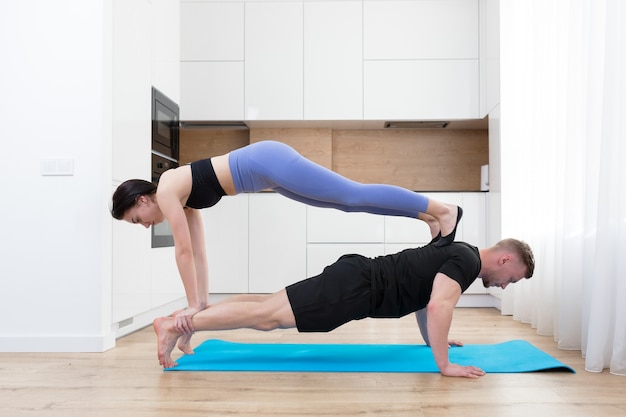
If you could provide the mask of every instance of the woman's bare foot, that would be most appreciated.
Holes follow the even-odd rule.
[[[434,243],[435,246],[445,246],[450,244],[454,241],[458,224],[462,218],[463,212],[462,208],[458,206],[446,205],[449,209],[449,215],[439,217],[438,220],[440,224],[441,230],[441,238],[437,239]]]
[[[190,341],[193,334],[189,334],[185,334],[181,336],[178,340],[178,344],[177,345],[178,349],[184,353],[189,355],[194,353],[193,349],[191,348]]]
[[[418,219],[424,221],[428,226],[430,231],[431,237],[434,240],[441,236],[441,230],[440,225],[436,218],[428,214],[424,213],[418,213]]]
[[[171,358],[171,353],[175,346],[180,334],[175,330],[174,323],[174,319],[170,317],[163,317],[153,320],[153,327],[157,336],[158,347],[157,347],[159,363],[164,368],[170,368],[177,365]]]

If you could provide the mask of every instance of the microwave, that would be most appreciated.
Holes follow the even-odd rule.
[[[178,161],[179,157],[179,106],[172,100],[157,89],[152,86],[152,151],[174,161]]]

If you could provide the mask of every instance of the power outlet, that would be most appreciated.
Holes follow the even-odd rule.
[[[42,176],[70,176],[74,175],[74,160],[70,158],[47,158],[40,160],[40,171]]]

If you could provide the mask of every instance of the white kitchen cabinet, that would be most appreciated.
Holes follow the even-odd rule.
[[[451,60],[364,61],[364,120],[420,119],[443,120],[456,119],[473,119],[479,116],[479,60]]]
[[[349,213],[334,209],[323,208],[307,206],[307,243],[384,243],[384,216],[377,215],[366,213]]]
[[[364,28],[364,60],[417,60],[478,59],[479,49],[478,24],[478,0],[457,0],[369,1],[365,0],[364,5],[363,22]]]
[[[479,84],[479,15],[478,0],[416,0],[412,1],[364,1],[364,120],[430,119],[441,120],[478,118],[480,109]]]
[[[245,7],[245,120],[303,120],[303,2],[246,2]]]
[[[361,120],[470,119],[482,117],[484,109],[493,101],[493,89],[479,83],[482,78],[495,79],[493,55],[478,47],[486,42],[479,29],[479,5],[491,0],[305,1],[250,1],[189,1],[181,3],[181,119],[186,120],[294,120]]]
[[[149,310],[152,306],[151,287],[151,278],[150,235],[150,231],[142,227],[124,222],[112,220],[113,235],[112,256],[112,322],[115,323]],[[145,248],[145,250],[138,250],[138,248]]]
[[[182,2],[181,7],[180,86],[181,90],[180,115],[181,120],[244,120],[244,2]]]
[[[111,47],[112,77],[112,191],[122,182],[131,178],[150,179],[151,165],[151,85],[156,87],[177,102],[180,94],[179,51],[179,0],[115,0],[112,9],[112,43]],[[111,314],[113,324],[128,320],[137,328],[147,325],[151,322],[150,311],[184,297],[184,290],[176,266],[173,248],[151,249],[151,230],[112,219],[112,291]]]
[[[162,248],[154,248],[150,251],[151,279],[151,284],[149,288],[151,296],[151,308],[157,308],[180,298],[185,299],[184,305],[187,305],[184,287],[177,268],[175,256],[175,247],[164,247]]]
[[[221,2],[217,3],[205,2],[182,2],[180,7],[181,29],[181,42],[180,61],[243,61],[244,57],[244,2]]]
[[[363,95],[362,82],[363,78],[362,3],[354,1],[304,2],[304,120],[361,120],[363,115]]]
[[[130,178],[150,179],[151,97],[151,38],[152,12],[150,4],[145,0],[115,0],[113,7],[112,68],[113,72],[112,95],[112,166],[113,192],[119,183]],[[111,316],[114,323],[151,309],[152,304],[151,283],[150,232],[143,228],[112,219],[112,295]]]
[[[249,222],[249,199],[247,193],[234,196],[224,196],[216,206],[201,210],[204,227],[209,273],[209,293],[248,293],[248,285],[249,242],[248,238]]]
[[[473,193],[462,193],[462,206],[464,210],[464,217],[459,225],[462,234],[458,240],[462,240],[480,248],[486,246],[486,193],[480,192]]]
[[[480,116],[482,118],[490,114],[500,101],[500,0],[479,0],[480,20],[480,85],[481,89]]]
[[[180,62],[181,82],[181,93],[180,120],[244,120],[244,62],[214,62]]]
[[[249,194],[249,292],[254,293],[273,293],[292,283],[306,278],[306,205],[273,193]]]
[[[464,216],[459,226],[461,227],[461,236],[458,240],[462,240],[479,248],[486,248],[486,237],[487,233],[486,218],[486,193],[477,192],[475,193],[463,193],[463,202]],[[482,283],[482,280],[478,279],[463,294],[488,294]]]
[[[176,103],[180,103],[180,31],[177,30],[180,19],[180,0],[151,0],[153,10],[152,17],[152,85],[171,99]],[[177,22],[172,29],[172,21]]]
[[[112,42],[113,57],[113,75],[112,114],[113,118],[112,133],[112,168],[113,180],[122,181],[131,178],[149,179],[151,170],[150,150],[151,144],[151,69],[152,61],[151,52],[152,48],[151,39],[152,12],[150,4],[145,0],[115,0],[113,10],[113,19],[115,23]]]

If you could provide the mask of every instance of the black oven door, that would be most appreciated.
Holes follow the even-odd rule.
[[[152,239],[152,248],[167,247],[175,246],[171,230],[168,222],[165,221],[151,227]],[[169,159],[163,157],[159,155],[152,153],[152,182],[157,185],[162,173],[169,169],[178,167],[178,163]]]

